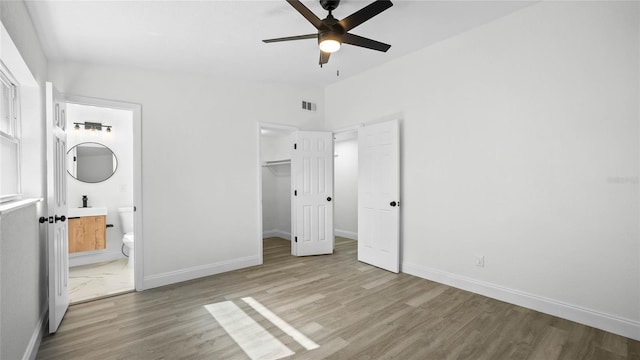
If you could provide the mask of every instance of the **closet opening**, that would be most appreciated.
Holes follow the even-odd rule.
[[[261,223],[260,245],[264,263],[269,261],[264,258],[268,254],[284,248],[290,249],[292,236],[291,212],[292,206],[291,169],[291,159],[295,133],[298,129],[294,127],[272,124],[260,124],[259,129],[259,191],[261,195],[260,223]]]

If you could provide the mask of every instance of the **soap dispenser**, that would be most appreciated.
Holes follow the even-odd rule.
[[[82,195],[82,206],[83,208],[87,208],[88,206],[88,199],[87,195]]]

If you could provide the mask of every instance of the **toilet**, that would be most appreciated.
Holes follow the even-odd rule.
[[[123,207],[117,209],[118,211],[121,223],[122,229],[124,233],[122,240],[124,244],[127,249],[126,253],[129,255],[128,262],[129,267],[133,268],[134,264],[134,207]]]

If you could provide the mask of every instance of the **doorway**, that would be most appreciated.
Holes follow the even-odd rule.
[[[358,134],[357,129],[350,129],[344,131],[334,132],[334,183],[335,199],[334,210],[335,218],[334,223],[336,236],[347,239],[357,241],[358,237]]]
[[[276,130],[284,130],[293,135],[276,147],[286,149],[274,159],[269,161],[265,154],[263,135],[272,130],[270,125],[259,124],[258,142],[259,146],[259,190],[260,248],[262,254],[265,231],[269,234],[268,216],[274,213],[274,206],[265,203],[270,195],[278,192],[264,185],[264,166],[291,164],[287,174],[292,176],[288,184],[291,197],[291,230],[289,237],[293,255],[299,256],[329,254],[335,249],[334,234],[358,241],[358,260],[397,273],[399,269],[399,169],[399,120],[396,118],[352,127],[331,133],[298,131],[291,127],[273,126]],[[340,198],[337,212],[334,218],[334,198],[337,193]],[[339,174],[334,174],[334,165],[340,167]],[[336,146],[344,158],[336,160],[341,154],[334,152]],[[336,216],[339,220],[333,223]]]
[[[79,97],[66,96],[67,146],[67,199],[69,211],[69,298],[71,303],[79,303],[133,291],[140,285],[142,254],[141,217],[136,204],[140,204],[140,112],[139,105]]]
[[[276,248],[285,246],[290,247],[292,229],[291,218],[292,201],[291,196],[291,149],[294,134],[298,129],[294,127],[272,124],[260,124],[258,137],[259,159],[259,192],[261,201],[260,208],[260,216],[261,232],[259,236],[261,249],[260,254],[264,257],[265,253],[269,252],[269,248]]]
[[[333,208],[333,144],[332,133],[319,131],[301,131],[293,127],[269,124],[259,124],[259,192],[260,196],[259,213],[261,225],[260,246],[264,245],[264,239],[274,235],[283,236],[279,239],[288,239],[291,249],[291,254],[295,256],[303,256],[329,254],[333,253],[334,247]]]

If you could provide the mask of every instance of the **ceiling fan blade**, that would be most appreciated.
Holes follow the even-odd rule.
[[[328,63],[331,53],[325,52],[324,51],[320,51],[320,56],[319,63],[322,68],[322,65]]]
[[[392,3],[390,0],[378,0],[365,7],[343,19],[338,22],[343,28],[345,32],[350,30],[361,24],[379,14],[394,5]]]
[[[317,17],[314,13],[298,0],[286,0],[292,6],[304,17],[317,29],[319,30],[324,27],[324,25],[321,19]]]
[[[345,33],[342,38],[342,42],[348,44],[352,45],[366,48],[383,52],[385,52],[392,46],[387,44],[370,39],[349,33]]]
[[[319,35],[315,33],[313,34],[302,35],[286,37],[269,39],[261,40],[265,43],[279,42],[286,41],[298,40],[309,39],[317,39]]]

